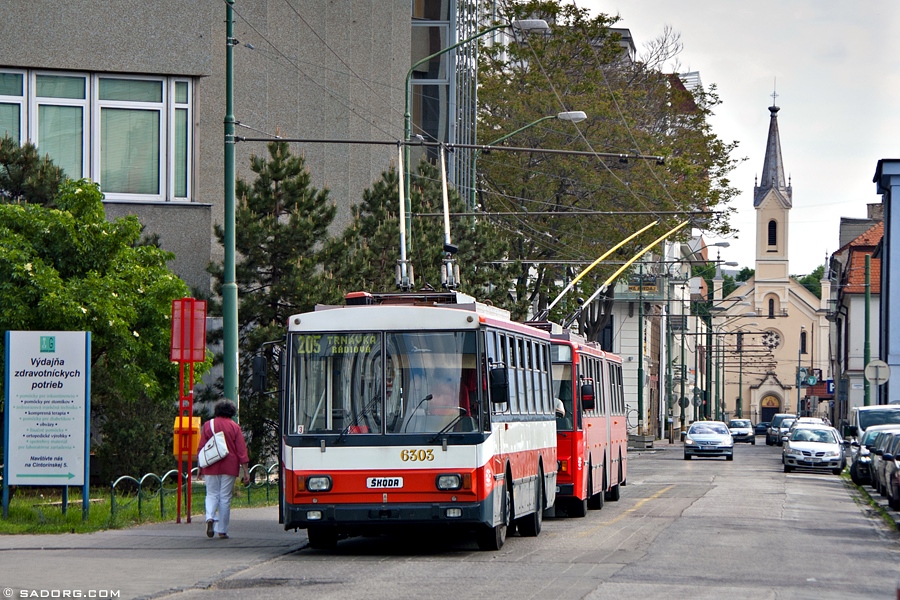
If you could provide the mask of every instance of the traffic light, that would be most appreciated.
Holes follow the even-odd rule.
[[[736,348],[737,352],[742,352],[743,342],[743,332],[738,332],[736,336]]]

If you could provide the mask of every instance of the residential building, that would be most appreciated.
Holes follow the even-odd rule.
[[[883,238],[884,222],[874,219],[867,219],[869,228],[844,244],[832,256],[830,262],[831,279],[834,283],[828,316],[832,323],[830,352],[836,387],[835,423],[847,422],[850,408],[877,403],[877,390],[867,382],[864,376],[867,354],[870,361],[878,357],[880,334],[878,316],[880,307],[881,271],[881,259],[872,257]],[[845,228],[855,233],[859,230],[860,219],[841,220],[841,239],[844,240]],[[881,205],[869,205],[870,216],[877,216]],[[868,334],[866,330],[866,314],[869,319]]]

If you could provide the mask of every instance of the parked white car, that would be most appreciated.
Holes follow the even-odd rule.
[[[845,445],[849,447],[849,442],[844,442],[835,428],[816,424],[801,424],[792,430],[789,437],[783,442],[782,451],[782,461],[785,474],[797,468],[824,469],[829,469],[838,476],[844,469],[846,462],[844,452]]]

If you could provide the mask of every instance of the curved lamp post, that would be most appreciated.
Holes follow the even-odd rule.
[[[404,140],[404,171],[403,175],[404,187],[407,198],[401,198],[401,210],[405,216],[405,226],[401,228],[400,237],[400,284],[403,289],[409,289],[411,285],[409,274],[407,257],[407,241],[411,235],[411,204],[408,199],[410,195],[410,160],[409,143],[412,137],[411,126],[411,79],[415,69],[428,61],[497,30],[509,27],[524,32],[534,31],[549,32],[550,28],[546,21],[539,19],[527,19],[492,26],[421,59],[411,66],[406,76],[405,83]]]
[[[519,133],[543,122],[554,119],[576,123],[586,120],[587,116],[585,112],[581,111],[566,111],[551,115],[545,116],[515,130],[488,143],[487,146],[494,146]],[[470,193],[470,199],[469,208],[474,210],[475,204],[475,200],[477,173],[477,159],[481,152],[480,148],[473,152],[471,168],[472,178],[472,187]]]

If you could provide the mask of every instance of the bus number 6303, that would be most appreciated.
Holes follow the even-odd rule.
[[[403,462],[417,462],[434,461],[433,449],[406,450],[405,449],[400,451],[400,457]]]

